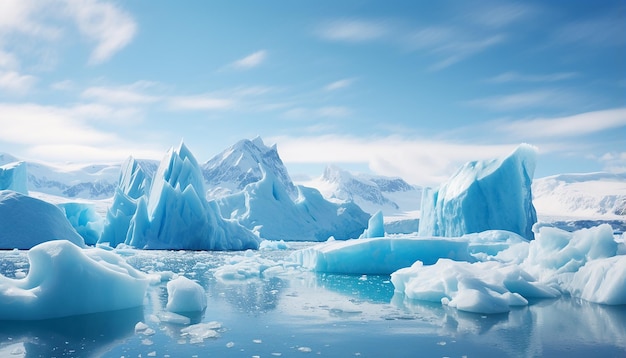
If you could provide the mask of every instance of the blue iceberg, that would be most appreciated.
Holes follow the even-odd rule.
[[[41,200],[8,190],[2,190],[0,194],[0,249],[29,249],[36,245],[48,241],[65,239],[79,246],[85,246],[84,240],[75,230],[59,207]]]
[[[107,216],[107,222],[100,243],[108,242],[112,246],[122,243],[138,248],[149,249],[232,250],[257,249],[260,241],[257,236],[234,221],[222,219],[217,203],[206,201],[202,174],[196,159],[182,142],[177,149],[171,148],[162,161],[150,185],[140,166],[131,160],[125,165],[112,207]]]
[[[11,190],[28,196],[27,181],[27,174],[26,163],[22,161],[17,161],[19,162],[14,162],[3,165],[0,166],[0,190]]]
[[[96,211],[95,204],[71,202],[58,204],[64,213],[69,222],[79,235],[81,235],[87,245],[95,245],[101,236],[104,225],[104,219]]]
[[[528,239],[534,239],[532,227],[537,220],[536,212],[532,202],[531,186],[536,162],[536,148],[523,143],[507,158],[484,161],[476,161],[467,163],[454,174],[450,179],[435,190],[425,189],[423,193],[419,231],[420,236],[443,236],[450,237],[490,230],[505,230],[514,232]]]

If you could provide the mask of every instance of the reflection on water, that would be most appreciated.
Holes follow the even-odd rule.
[[[77,316],[73,317],[38,321],[0,321],[0,356],[23,357],[81,356],[89,355],[94,355],[107,350],[109,346],[114,345],[134,333],[135,324],[143,319],[143,307],[124,310]],[[9,353],[5,355],[1,353]]]
[[[165,356],[206,356],[208,351],[213,356],[297,356],[307,352],[317,355],[334,356],[385,356],[398,357],[429,356],[506,356],[510,357],[555,356],[581,357],[585,356],[626,357],[626,307],[603,306],[569,298],[537,301],[502,315],[484,315],[460,312],[437,303],[411,301],[395,292],[388,276],[354,276],[295,271],[282,276],[234,281],[219,281],[213,275],[213,270],[238,253],[174,252],[128,252],[129,263],[145,272],[170,271],[197,280],[207,292],[209,306],[206,311],[191,317],[192,323],[221,322],[219,336],[199,341],[192,340],[181,331],[185,326],[158,320],[167,302],[166,281],[150,287],[143,308],[125,311],[38,322],[0,322],[0,356],[30,357],[41,356],[99,356],[110,357]],[[149,335],[133,331],[138,321],[145,322],[153,332]],[[274,261],[286,256],[289,252],[270,252]]]

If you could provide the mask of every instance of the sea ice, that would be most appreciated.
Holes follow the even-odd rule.
[[[167,283],[168,301],[167,300],[166,310],[177,313],[192,312],[199,312],[204,310],[207,306],[207,300],[206,293],[202,287],[197,283],[183,276],[180,276]]]
[[[514,232],[528,239],[533,239],[532,225],[536,222],[536,214],[532,201],[531,185],[536,161],[536,148],[522,143],[512,154],[505,158],[487,161],[476,161],[467,163],[462,167],[446,182],[437,189],[425,189],[423,193],[419,234],[423,236],[445,236],[450,237],[496,229]]]
[[[0,320],[37,320],[125,309],[142,305],[148,284],[144,274],[134,269],[121,257],[111,252],[96,248],[83,249],[66,240],[56,240],[40,244],[27,251],[31,269],[24,279],[11,279],[0,275]]]
[[[47,241],[64,239],[80,246],[84,246],[84,239],[76,232],[59,207],[41,200],[9,190],[2,190],[0,194],[0,249],[29,249],[36,245]]]
[[[10,163],[4,165],[0,165],[0,190],[11,190],[28,196],[27,181],[27,174],[26,163],[22,161]]]

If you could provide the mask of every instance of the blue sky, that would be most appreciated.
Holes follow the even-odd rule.
[[[523,141],[537,146],[540,152],[535,178],[564,172],[626,171],[626,3],[622,1],[393,1],[188,1],[2,0],[0,10],[0,150],[25,159],[61,163],[120,161],[129,156],[160,159],[168,148],[184,140],[202,163],[240,139],[261,136],[268,145],[275,143],[291,174],[319,175],[327,164],[334,163],[346,169],[402,177],[414,184],[431,185],[443,181],[463,162],[506,155]]]

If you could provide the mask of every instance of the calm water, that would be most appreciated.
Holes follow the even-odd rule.
[[[181,331],[186,326],[158,321],[167,300],[166,283],[150,286],[144,307],[129,310],[39,322],[0,322],[0,357],[225,357],[297,357],[316,356],[339,357],[531,357],[535,356],[574,357],[626,357],[626,307],[607,307],[567,298],[539,301],[506,314],[488,316],[462,313],[435,304],[408,302],[400,295],[395,295],[388,276],[360,276],[326,275],[295,270],[277,277],[222,282],[213,276],[213,270],[238,253],[176,252],[135,252],[126,253],[129,262],[143,271],[172,271],[198,280],[207,291],[209,306],[204,313],[192,318],[192,323],[218,322],[210,325],[219,335],[203,339]],[[27,260],[24,252],[0,252],[0,272],[11,277],[18,271],[27,272]],[[264,257],[279,261],[291,251],[259,252]],[[142,332],[135,332],[135,324],[144,321],[150,329]]]

